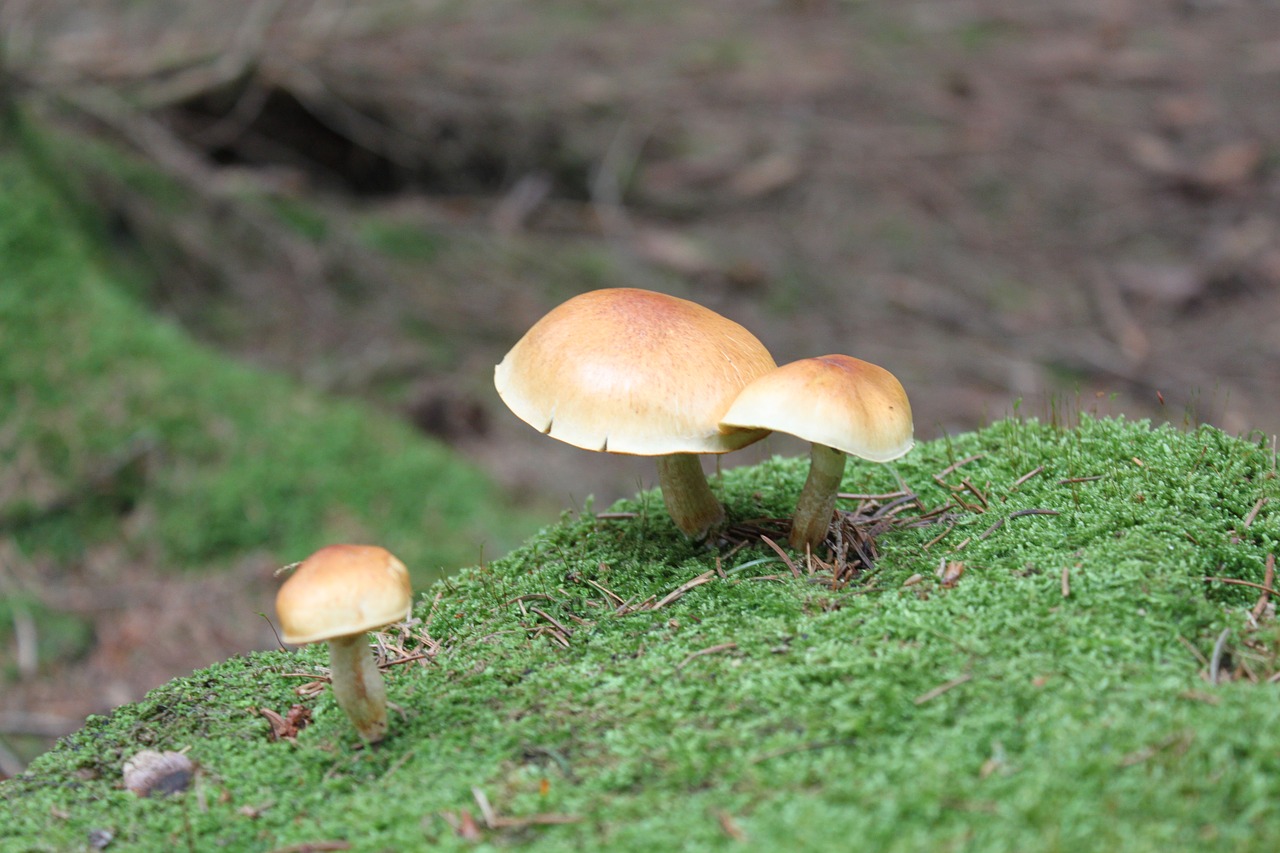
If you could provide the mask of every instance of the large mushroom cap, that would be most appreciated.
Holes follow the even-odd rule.
[[[783,432],[875,462],[886,462],[904,455],[914,446],[911,408],[904,388],[890,372],[874,364],[844,355],[828,355],[792,362],[762,376],[743,389],[722,419],[724,425],[737,428],[761,428]]]
[[[495,385],[501,398],[517,416],[539,430],[569,444],[591,450],[642,455],[721,453],[738,449],[764,436],[763,430],[721,431],[719,421],[733,399],[745,385],[776,366],[763,344],[740,325],[694,302],[640,289],[621,288],[591,291],[570,299],[539,320],[507,354],[495,370]]]
[[[349,545],[333,545],[321,549],[306,559],[279,589],[276,601],[277,613],[286,643],[303,644],[374,630],[406,618],[411,608],[412,594],[409,576],[405,566],[385,549],[375,546]]]

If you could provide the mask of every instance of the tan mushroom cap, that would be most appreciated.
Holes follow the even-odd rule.
[[[875,462],[891,461],[907,453],[914,445],[911,408],[904,388],[890,372],[874,364],[844,355],[828,355],[791,362],[761,377],[744,388],[722,419],[725,426],[761,428],[783,432]]]
[[[412,590],[407,569],[397,558],[381,547],[357,545],[332,545],[319,550],[305,560],[278,590],[276,607],[285,642],[303,644],[374,630],[407,618],[412,604]]]
[[[698,304],[672,296],[638,289],[620,288],[591,291],[568,300],[544,316],[518,341],[495,369],[495,385],[501,398],[519,418],[554,438],[584,449],[639,455],[661,455],[681,453],[722,453],[735,450],[763,437],[763,430],[720,430],[720,418],[743,386],[777,366],[763,344],[742,326]]]

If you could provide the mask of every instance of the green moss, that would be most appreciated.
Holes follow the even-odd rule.
[[[1266,679],[1275,669],[1275,627],[1249,628],[1257,590],[1203,580],[1223,576],[1260,583],[1280,533],[1271,450],[1205,426],[1192,431],[1086,418],[1073,430],[1017,421],[921,447],[892,467],[851,463],[844,484],[849,491],[894,491],[900,475],[929,507],[944,504],[965,480],[987,501],[986,512],[964,512],[941,540],[942,527],[899,528],[881,537],[878,568],[840,591],[797,579],[763,545],[712,553],[680,538],[650,493],[614,508],[636,514],[623,520],[565,519],[511,554],[428,590],[399,644],[432,657],[389,669],[390,696],[400,708],[389,740],[362,750],[327,691],[303,700],[292,689],[325,662],[322,649],[236,659],[172,683],[65,739],[21,777],[0,785],[0,837],[16,849],[66,849],[82,845],[90,829],[110,828],[115,850],[147,849],[164,842],[243,850],[343,839],[359,850],[472,847],[453,828],[466,809],[487,842],[547,849],[728,849],[742,833],[755,849],[887,849],[1075,850],[1272,849],[1280,842],[1280,706],[1273,686],[1239,679],[1212,686],[1203,678],[1217,638],[1227,631],[1219,669]],[[727,472],[718,483],[734,519],[786,514],[804,477],[803,460],[776,460]],[[190,750],[203,768],[194,791],[168,800],[140,801],[118,790],[122,759],[147,747]],[[269,742],[260,706],[283,712],[297,702],[315,714],[295,743]],[[725,572],[658,609],[618,615],[611,594],[635,603],[663,595],[718,565]],[[505,819],[570,814],[577,823],[484,825],[475,790]],[[945,587],[933,571],[948,560],[966,565],[957,583]],[[549,631],[556,622],[573,632],[561,643]],[[949,464],[977,457],[936,480]]]
[[[443,235],[423,227],[418,227],[386,217],[368,216],[360,224],[358,233],[362,243],[391,258],[422,263],[428,263],[437,259],[445,249],[447,241]]]
[[[480,473],[404,425],[361,406],[302,392],[284,378],[234,363],[190,340],[179,328],[149,314],[119,285],[86,231],[19,152],[0,150],[0,407],[0,468],[24,486],[5,489],[10,503],[0,507],[0,524],[27,551],[71,560],[97,542],[128,536],[131,547],[150,550],[158,542],[160,559],[177,567],[229,562],[249,551],[268,551],[288,562],[333,539],[378,541],[398,552],[424,583],[444,569],[476,560],[484,543],[494,550],[509,546],[512,525],[490,523],[503,506],[494,488]],[[123,531],[119,520],[127,512],[137,522]]]

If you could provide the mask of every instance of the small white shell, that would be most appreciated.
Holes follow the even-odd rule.
[[[141,797],[156,795],[164,796],[185,791],[189,785],[195,768],[193,762],[182,752],[143,750],[125,761],[123,767],[124,787]]]

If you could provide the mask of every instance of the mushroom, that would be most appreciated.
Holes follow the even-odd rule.
[[[725,427],[767,429],[791,434],[811,442],[811,467],[795,509],[789,541],[793,548],[816,547],[826,538],[848,453],[874,462],[888,462],[905,454],[913,447],[913,429],[910,405],[903,386],[890,372],[874,364],[844,355],[828,355],[791,362],[761,377],[742,390],[721,420]]]
[[[331,681],[335,698],[363,739],[371,743],[382,740],[387,727],[385,686],[364,633],[406,619],[411,609],[412,593],[408,571],[398,559],[381,547],[343,544],[324,547],[303,561],[277,592],[276,607],[285,642],[297,644],[327,641],[330,653]]]
[[[513,347],[495,368],[495,385],[499,395],[516,416],[547,435],[583,449],[656,457],[663,500],[676,526],[689,537],[701,537],[724,519],[724,510],[711,491],[696,454],[730,452],[760,439],[768,430],[720,430],[718,421],[743,386],[777,366],[764,345],[742,326],[696,303],[660,293],[630,288],[593,290],[570,299],[543,316]]]

